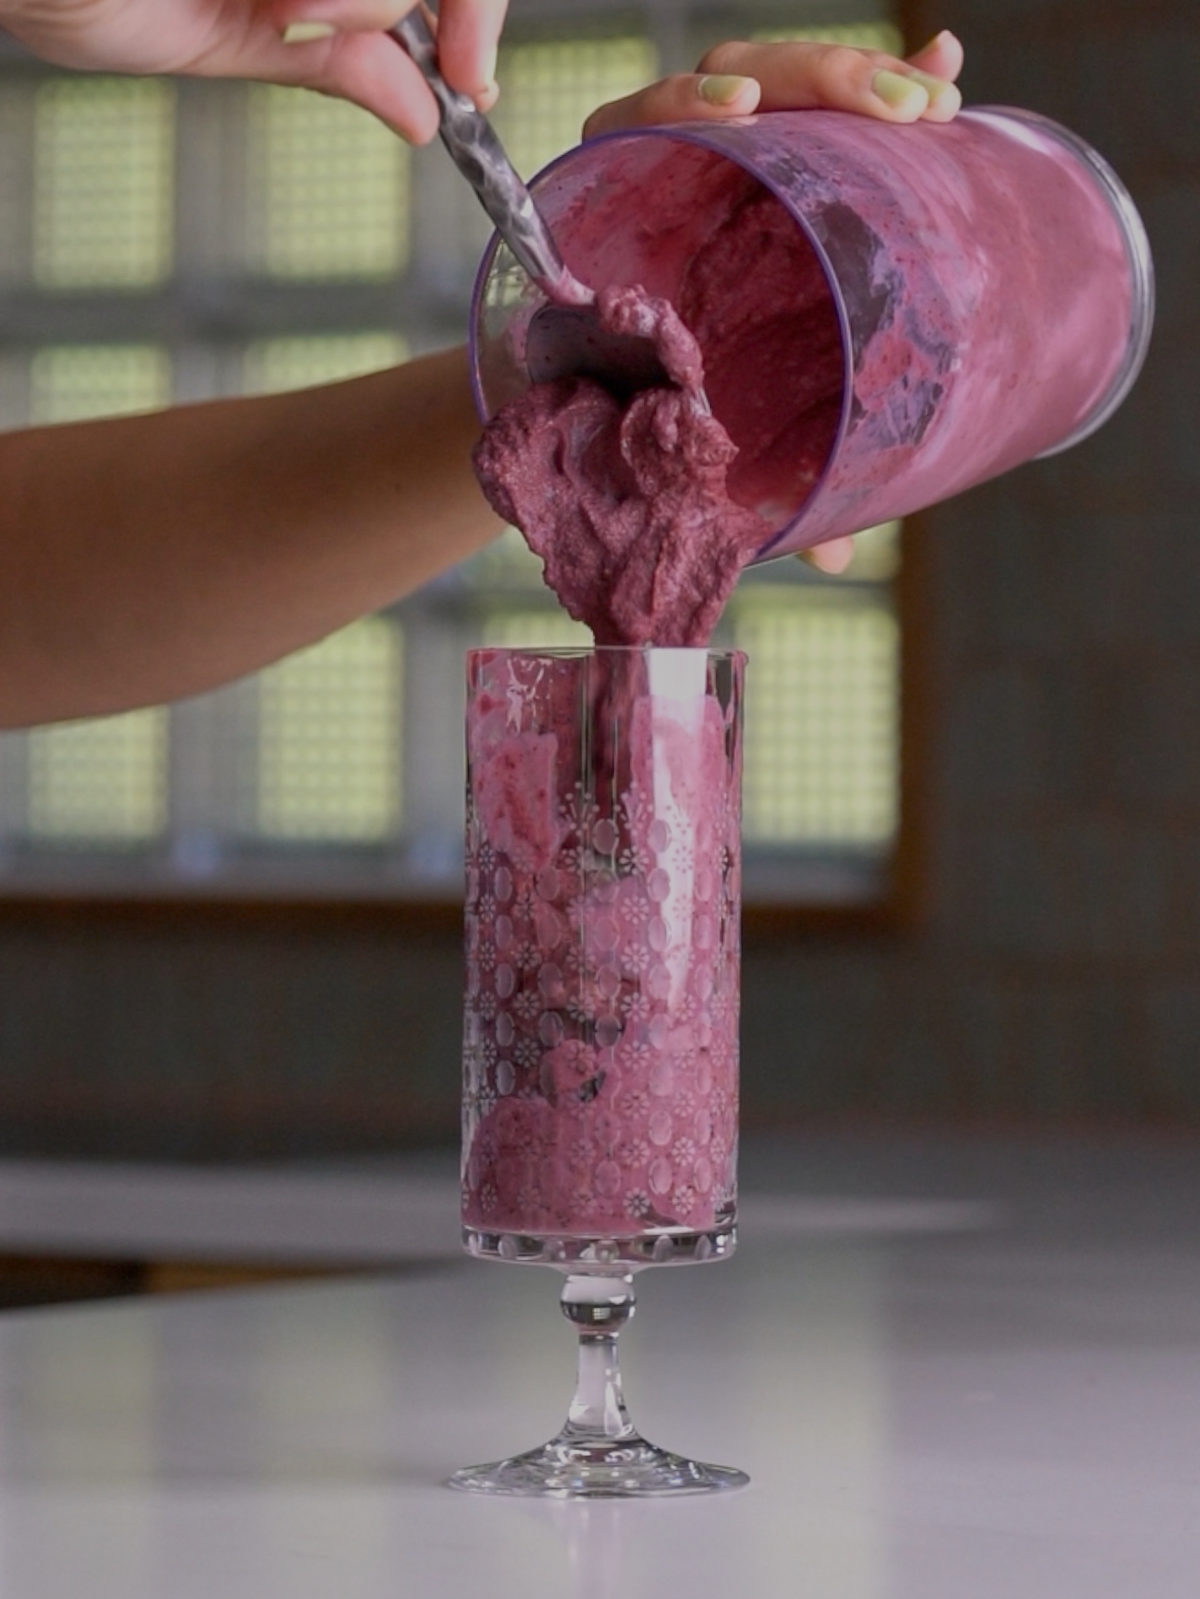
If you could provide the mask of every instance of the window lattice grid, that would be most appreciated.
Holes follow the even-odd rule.
[[[59,843],[123,845],[149,842],[162,835],[168,819],[167,712],[159,707],[119,715],[37,729],[28,734],[28,808],[26,830],[30,838]]]
[[[31,248],[25,201],[29,170],[30,127],[33,119],[33,86],[10,74],[0,77],[0,292],[22,282],[28,274],[28,253]]]
[[[332,382],[361,375],[401,363],[408,357],[407,342],[398,334],[386,331],[282,337],[253,341],[246,349],[244,360],[244,387],[247,392],[276,392]]]
[[[248,252],[252,265],[267,275],[287,280],[387,279],[403,270],[409,254],[409,150],[401,139],[356,107],[303,91],[256,84],[250,90],[247,156]]]
[[[530,177],[554,157],[578,143],[584,117],[599,104],[624,96],[651,81],[657,74],[657,53],[650,37],[625,37],[543,40],[502,45],[498,77],[504,88],[493,117],[508,153],[519,171]]]
[[[54,76],[38,88],[35,107],[33,165],[33,272],[39,286],[49,289],[145,289],[163,282],[172,270],[174,126],[175,94],[171,84],[157,80],[80,79]]]
[[[899,520],[893,520],[864,530],[855,536],[853,559],[843,576],[845,580],[854,583],[890,584],[897,577],[900,568],[902,524]]]
[[[733,606],[732,640],[749,654],[744,757],[744,828],[748,844],[883,846],[893,838],[897,820],[898,740],[898,633],[892,610],[882,603],[864,603],[799,589],[748,594]]]
[[[35,352],[30,362],[29,409],[31,422],[50,423],[143,411],[165,406],[171,397],[171,362],[166,350],[150,345],[66,345],[45,347]]]
[[[528,547],[517,529],[510,526],[494,541],[464,564],[460,572],[461,581],[476,593],[524,591],[532,593],[549,604],[553,602],[543,580],[541,559]]]
[[[828,589],[836,585],[888,585],[899,571],[901,522],[893,521],[857,533],[850,567],[836,579],[817,574],[802,560],[774,560],[745,569],[739,581],[739,594],[764,586],[774,589],[796,586],[815,586]],[[528,547],[517,528],[509,526],[489,545],[465,562],[456,575],[458,583],[482,601],[492,594],[508,603],[511,596],[525,594],[551,608],[556,602],[544,583],[541,559]]]
[[[403,680],[403,639],[398,623],[372,616],[265,670],[259,678],[258,753],[254,835],[264,840],[357,843],[383,842],[394,836],[402,820]]]
[[[557,609],[543,608],[523,610],[496,611],[485,617],[482,624],[480,641],[483,647],[518,649],[552,648],[591,645],[592,639],[588,628]]]

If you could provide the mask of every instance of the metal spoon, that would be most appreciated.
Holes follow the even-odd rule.
[[[587,375],[622,393],[670,383],[651,339],[611,333],[601,326],[595,307],[595,293],[571,274],[536,203],[510,161],[494,128],[468,97],[449,88],[438,69],[435,37],[418,5],[388,31],[410,56],[432,90],[440,111],[440,137],[451,158],[468,181],[517,261],[550,302],[535,313],[527,328],[525,358],[530,380],[539,383],[574,374]]]

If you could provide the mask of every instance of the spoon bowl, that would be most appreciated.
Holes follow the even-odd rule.
[[[526,331],[525,362],[531,382],[542,383],[576,375],[592,378],[623,398],[644,388],[667,386],[671,383],[653,342],[647,338],[606,330],[593,307],[547,304],[535,313]]]

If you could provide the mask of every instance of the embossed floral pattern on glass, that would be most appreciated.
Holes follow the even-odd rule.
[[[665,1238],[654,1258],[669,1259],[686,1236],[691,1258],[703,1257],[731,1227],[736,1193],[740,865],[740,658],[693,650],[485,651],[472,652],[469,671],[464,1068],[463,1215],[469,1238],[481,1251],[539,1256],[534,1240]]]

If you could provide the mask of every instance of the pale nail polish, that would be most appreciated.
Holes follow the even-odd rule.
[[[931,105],[940,105],[952,100],[961,104],[961,94],[956,85],[948,80],[914,69],[911,74],[912,79],[925,89]]]
[[[930,103],[930,96],[926,88],[913,77],[882,69],[875,74],[871,85],[873,93],[889,107],[896,110],[923,110]]]
[[[488,58],[484,65],[482,82],[484,92],[494,89],[496,85],[498,62],[498,46],[493,45],[489,51]]]
[[[290,23],[285,29],[282,36],[284,43],[289,45],[308,42],[333,36],[337,30],[330,24],[322,22],[301,22]]]
[[[744,76],[721,74],[713,74],[701,78],[697,86],[697,91],[700,97],[712,105],[723,106],[732,104],[742,95],[746,88],[753,80]]]

